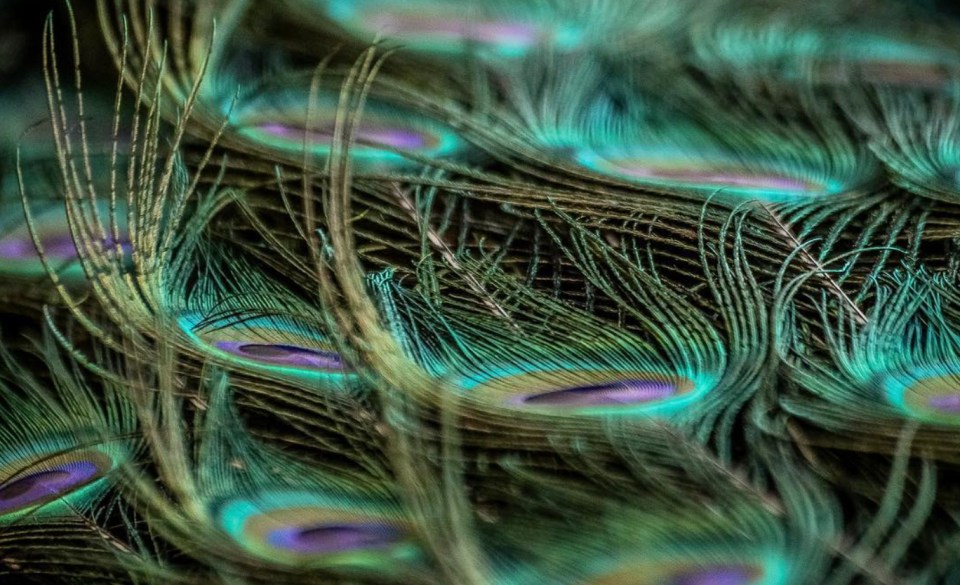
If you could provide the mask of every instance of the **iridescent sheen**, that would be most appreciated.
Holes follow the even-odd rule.
[[[223,351],[266,364],[285,365],[322,370],[336,371],[343,369],[339,354],[335,352],[296,346],[292,345],[253,343],[229,341],[219,341],[214,343],[214,346]]]
[[[379,127],[361,123],[356,130],[356,143],[373,147],[384,146],[402,150],[414,150],[432,148],[436,148],[437,142],[435,138],[408,130],[389,127]],[[303,141],[313,144],[331,144],[334,136],[334,127],[320,128],[310,130],[276,123],[261,125],[258,129],[268,134],[287,139]]]
[[[678,391],[673,384],[661,380],[639,379],[626,379],[585,386],[561,389],[519,397],[513,403],[537,406],[551,406],[566,407],[620,405],[638,404],[666,399],[675,395]]]
[[[269,532],[266,537],[267,543],[275,547],[298,552],[315,554],[345,552],[351,550],[385,548],[391,546],[403,538],[403,533],[394,526],[384,523],[371,522],[367,523],[341,524],[324,524],[312,526],[299,526],[278,528]]]
[[[887,398],[893,405],[907,413],[907,415],[920,420],[945,424],[960,424],[960,372],[952,372],[945,368],[929,368],[892,376],[887,376],[883,384]]]
[[[44,253],[47,258],[58,261],[74,260],[80,255],[72,235],[68,233],[60,233],[47,236],[41,235],[40,242]],[[21,239],[9,238],[0,240],[0,257],[11,259],[34,259],[39,258],[33,239]],[[103,248],[112,247],[116,245],[112,238],[108,238],[102,244]],[[129,243],[123,242],[120,247],[125,251],[130,249]]]
[[[230,115],[230,122],[239,135],[258,145],[301,157],[304,151],[321,158],[329,156],[333,148],[339,96],[332,92],[322,92],[311,100],[310,93],[300,88],[263,91],[241,103]],[[455,131],[444,123],[418,111],[371,96],[352,130],[354,141],[348,150],[352,161],[366,168],[407,166],[415,163],[411,156],[432,159],[448,157],[463,151],[467,146]]]
[[[756,582],[760,573],[756,568],[743,565],[729,565],[694,569],[673,576],[669,585],[746,585]]]
[[[697,30],[692,36],[697,43],[697,51],[705,66],[713,68],[725,67],[742,74],[757,76],[777,75],[786,80],[838,84],[857,82],[931,88],[942,86],[960,65],[960,55],[950,45],[951,33],[936,28],[902,27],[891,19],[883,29],[852,22],[845,26],[836,22],[842,13],[829,2],[793,12],[789,9],[753,14],[747,11],[732,14],[725,20],[704,22],[702,30]]]
[[[762,172],[755,169],[765,167],[761,161],[747,168],[720,157],[690,152],[681,161],[656,158],[646,149],[636,154],[620,150],[601,151],[584,149],[576,153],[576,159],[581,165],[601,173],[663,188],[718,192],[775,200],[822,196],[842,192],[846,186],[840,180],[803,176],[800,172],[786,173],[778,170],[773,163],[768,164],[770,171]],[[810,174],[816,176],[813,168]]]
[[[565,415],[574,413],[585,414],[667,414],[681,410],[709,390],[713,383],[705,378],[699,382],[684,376],[638,371],[603,369],[565,369],[542,364],[538,369],[531,365],[529,370],[513,367],[493,370],[462,379],[459,385],[470,399],[538,413]]]
[[[64,497],[96,482],[112,470],[115,465],[113,459],[103,452],[87,450],[60,455],[56,455],[31,464],[7,463],[0,472],[0,517],[44,505]],[[4,468],[9,474],[4,478]]]
[[[217,509],[218,522],[228,535],[246,550],[272,562],[293,565],[365,568],[391,568],[400,571],[403,564],[417,562],[422,553],[405,522],[373,501],[357,500],[332,494],[294,491],[268,491],[255,498],[239,498],[228,500]]]
[[[247,318],[240,322],[225,320],[204,324],[199,314],[189,313],[180,318],[180,327],[197,346],[230,362],[288,376],[308,377],[339,378],[347,373],[340,355],[321,333],[280,317],[265,317]]]
[[[673,559],[665,558],[658,562],[652,559],[622,564],[614,571],[608,571],[583,581],[577,585],[779,585],[785,582],[784,561],[780,558],[772,558],[767,562],[739,561],[715,563],[690,559]]]
[[[518,57],[528,53],[532,48],[548,46],[557,50],[572,50],[583,42],[584,32],[579,24],[551,11],[538,14],[522,11],[523,6],[514,6],[512,11],[496,10],[489,4],[478,3],[469,5],[453,2],[422,1],[402,2],[386,0],[326,0],[325,4],[327,16],[354,35],[368,41],[380,36],[402,43],[404,47],[411,50],[441,54],[461,54],[469,52],[500,57]]]
[[[40,211],[35,211],[33,216],[36,233],[46,259],[62,278],[75,281],[83,277],[83,270],[80,264],[78,247],[67,221],[66,212],[59,203]],[[39,277],[44,275],[46,271],[38,255],[32,235],[20,216],[17,216],[17,224],[5,231],[0,224],[0,274],[7,274],[31,277]],[[127,255],[130,249],[125,230],[120,229],[120,251]],[[111,236],[106,236],[99,245],[106,250],[113,250],[117,248],[117,244]],[[102,214],[106,214],[109,209],[105,203],[97,210]],[[79,245],[84,246],[82,240]]]
[[[960,415],[960,392],[955,393],[928,397],[926,401],[927,406],[939,412]]]
[[[68,234],[57,234],[41,240],[45,254],[49,257],[60,259],[71,259],[77,256],[77,250],[73,238]],[[32,258],[37,256],[36,248],[32,239],[21,239],[9,238],[0,241],[0,257],[15,259]]]

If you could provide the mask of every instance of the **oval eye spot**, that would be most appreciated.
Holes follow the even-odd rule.
[[[934,396],[929,397],[927,401],[928,406],[935,410],[951,414],[960,414],[960,393],[956,394],[950,394]]]
[[[75,461],[59,465],[57,468],[37,471],[0,485],[0,514],[29,506],[45,503],[91,482],[99,477],[99,469],[95,463],[87,461]]]
[[[9,484],[4,488],[0,489],[0,501],[10,501],[21,497],[27,494],[35,488],[39,488],[45,485],[60,483],[69,477],[69,473],[59,470],[53,470],[38,473],[16,480]]]
[[[417,150],[435,147],[439,141],[435,138],[428,136],[421,132],[412,129],[392,126],[388,124],[361,124],[355,130],[355,137],[356,143],[370,147],[385,147],[400,150]],[[294,125],[274,123],[259,125],[256,129],[266,134],[279,138],[292,141],[298,144],[305,139],[308,143],[328,147],[332,145],[334,138],[334,129],[332,125],[308,129]]]
[[[670,585],[747,585],[755,581],[758,574],[755,568],[738,565],[732,565],[698,569],[680,574],[670,580]]]
[[[55,259],[68,259],[75,258],[78,254],[76,246],[73,239],[69,233],[41,236],[40,242],[47,257]],[[37,252],[33,240],[28,236],[21,238],[11,238],[4,240],[0,240],[0,256],[13,259],[37,258]]]
[[[673,396],[677,392],[673,384],[657,380],[631,379],[578,387],[569,388],[529,395],[522,398],[522,404],[541,406],[597,406],[644,403],[659,400]]]
[[[796,195],[807,193],[818,194],[832,191],[830,186],[774,172],[768,173],[745,172],[744,170],[707,159],[702,160],[702,166],[694,166],[686,167],[660,160],[653,160],[629,156],[607,156],[600,153],[581,152],[577,157],[581,164],[602,173],[616,175],[642,182],[646,181],[669,184],[678,188],[710,189],[727,188],[732,190],[772,192]]]
[[[244,357],[262,362],[274,364],[333,370],[342,369],[343,365],[339,353],[332,351],[309,348],[287,344],[273,344],[230,342],[218,342],[214,345],[219,349]]]
[[[960,378],[954,372],[945,374],[915,374],[905,381],[894,378],[888,390],[888,400],[897,407],[905,410],[908,416],[955,425],[960,417]]]
[[[11,238],[0,241],[0,256],[10,259],[19,258],[23,258],[35,255],[36,252],[32,241],[15,238]]]
[[[266,344],[245,344],[238,347],[240,352],[252,357],[268,359],[284,359],[299,356],[315,356],[339,362],[339,356],[336,352],[317,350],[291,345],[278,344],[274,345]]]
[[[41,243],[45,254],[57,258],[66,259],[75,258],[78,254],[77,247],[71,235],[67,233],[41,239]]]
[[[275,547],[294,550],[307,553],[332,553],[363,549],[376,549],[388,547],[402,538],[402,533],[391,525],[380,523],[370,523],[366,524],[331,524],[314,526],[281,528],[270,532],[267,536],[268,543]]]
[[[455,14],[438,16],[409,13],[375,14],[370,23],[389,34],[415,40],[419,37],[431,37],[450,41],[465,40],[493,44],[504,44],[527,46],[536,42],[538,31],[534,25],[518,22],[469,19],[457,18]]]

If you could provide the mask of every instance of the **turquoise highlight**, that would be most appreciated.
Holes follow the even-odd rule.
[[[743,168],[737,169],[731,161],[702,158],[699,162],[689,159],[672,168],[664,167],[658,170],[657,164],[664,159],[653,160],[646,166],[645,173],[632,173],[618,165],[605,155],[593,150],[585,149],[576,151],[575,160],[584,167],[599,173],[616,176],[639,183],[668,188],[726,193],[753,197],[771,201],[788,201],[842,193],[848,187],[836,179],[827,179],[821,183],[815,178],[809,178],[794,174],[779,172],[771,162],[769,171],[763,172]],[[726,165],[740,173],[721,170],[710,171],[710,164]],[[648,155],[650,151],[616,153],[632,157]],[[683,176],[687,171],[691,174],[688,179]],[[690,153],[694,159],[698,154]]]
[[[634,369],[648,371],[652,374],[658,374],[664,378],[680,377],[693,381],[694,387],[692,391],[676,396],[631,405],[623,404],[600,406],[579,406],[569,409],[557,408],[556,413],[561,414],[614,415],[663,416],[668,417],[686,412],[717,386],[718,380],[716,376],[691,372],[680,373],[659,371],[638,363]],[[585,364],[581,362],[544,362],[528,362],[521,365],[493,365],[454,378],[454,385],[467,395],[479,387],[492,381],[524,375],[542,373],[546,376],[554,372],[561,374],[566,372],[607,373],[615,371],[610,364]],[[506,399],[502,401],[505,407],[542,413],[548,410],[543,407],[522,404]],[[636,377],[633,369],[623,373],[624,380]],[[610,376],[609,383],[616,383],[618,379]]]
[[[406,530],[402,521],[383,508],[383,502],[352,498],[345,494],[292,490],[267,490],[256,496],[230,499],[218,506],[215,513],[218,525],[234,541],[249,551],[276,563],[311,566],[322,566],[401,571],[420,562],[422,551]],[[311,542],[311,533],[317,534],[317,540]]]
[[[208,343],[197,335],[198,324],[203,320],[198,313],[187,313],[178,318],[178,325],[192,343],[226,362],[285,376],[300,378],[305,380],[332,383],[355,377],[355,374],[343,371],[327,371],[298,366],[269,364],[252,359],[245,359],[217,348],[215,345]],[[205,325],[203,330],[216,331],[219,327],[236,331],[242,331],[255,327],[274,329],[281,333],[288,333],[308,340],[313,339],[320,347],[330,345],[323,336],[304,327],[276,317],[259,317],[243,321],[242,324],[224,322]],[[275,341],[252,335],[243,342],[254,344],[259,343],[275,343]]]
[[[318,157],[328,157],[333,151],[333,135],[339,96],[329,92],[321,92],[312,102],[308,93],[301,89],[288,91],[268,92],[242,104],[230,114],[230,122],[240,136],[264,146],[292,154],[307,152]],[[398,167],[418,164],[416,158],[435,159],[450,157],[467,150],[468,146],[452,128],[419,112],[370,97],[367,102],[354,129],[354,142],[350,145],[349,156],[360,165]]]
[[[386,0],[331,0],[323,2],[327,16],[355,35],[371,41],[379,35],[400,42],[404,48],[442,55],[455,55],[474,51],[482,56],[502,58],[522,58],[540,45],[563,51],[575,50],[585,42],[586,33],[580,24],[565,21],[564,17],[548,10],[542,13],[525,13],[523,3],[509,7],[486,4],[462,5],[446,2],[401,2]]]

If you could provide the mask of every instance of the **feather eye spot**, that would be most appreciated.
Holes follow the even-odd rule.
[[[379,35],[395,40],[414,50],[441,54],[458,53],[473,50],[502,57],[519,57],[538,46],[548,45],[563,50],[573,49],[583,42],[583,32],[579,27],[557,21],[554,17],[543,23],[531,18],[497,18],[493,15],[464,10],[462,6],[437,2],[396,4],[380,1],[358,3],[354,0],[332,0],[327,3],[327,15],[356,36],[372,39]]]
[[[300,553],[321,554],[336,553],[364,549],[379,549],[388,548],[403,538],[403,533],[394,526],[385,523],[369,522],[371,523],[335,524],[327,524],[287,527],[279,528],[268,533],[266,539],[271,546]]]
[[[314,96],[301,89],[268,91],[251,98],[229,116],[232,126],[244,140],[276,152],[301,155],[305,152],[319,158],[329,157],[337,143],[336,132],[340,108],[338,94],[326,91]],[[414,164],[413,156],[429,159],[443,158],[461,153],[469,147],[458,133],[442,121],[415,108],[392,101],[369,97],[360,116],[355,119],[351,128],[352,138],[348,153],[353,162],[368,167],[393,167]]]
[[[697,562],[690,559],[663,559],[659,561],[650,561],[637,564],[632,563],[620,569],[597,576],[587,582],[591,585],[672,585],[740,585],[781,584],[784,576],[779,562],[761,563],[745,560],[741,562],[711,562],[707,561]]]
[[[26,509],[42,505],[76,491],[101,479],[113,466],[112,460],[103,453],[87,452],[56,458],[52,461],[36,464],[13,475],[0,483],[0,516]]]
[[[386,565],[396,567],[397,563],[414,562],[421,557],[422,551],[404,522],[394,515],[375,510],[362,510],[364,506],[373,502],[340,501],[335,497],[304,492],[268,492],[255,499],[239,498],[226,502],[217,513],[221,527],[243,548],[273,562],[299,566],[339,566],[372,568]]]
[[[960,393],[946,395],[934,396],[927,399],[927,405],[931,408],[938,411],[950,414],[956,414],[960,415]]]
[[[53,258],[66,260],[77,257],[77,248],[70,234],[60,234],[51,237],[41,238],[41,244],[46,255]],[[11,238],[0,241],[0,256],[11,259],[35,258],[37,254],[33,240]]]
[[[714,567],[702,568],[686,571],[674,576],[669,585],[746,585],[757,582],[762,573],[752,566],[740,565],[724,565]]]
[[[666,381],[645,379],[628,379],[584,386],[567,388],[524,396],[518,399],[518,403],[537,406],[575,407],[580,406],[604,406],[638,404],[661,400],[674,396],[677,391],[676,386]]]
[[[909,417],[932,423],[955,424],[960,423],[960,376],[950,371],[943,371],[936,373],[913,372],[904,376],[888,377],[885,384],[888,401]]]
[[[538,35],[537,29],[530,24],[489,21],[472,22],[465,19],[453,19],[448,17],[406,13],[381,13],[371,20],[370,24],[392,36],[448,41],[466,40],[505,47],[525,48],[534,44]]]
[[[546,367],[542,369],[528,370],[517,368],[499,369],[496,375],[487,374],[461,381],[461,388],[474,400],[493,403],[513,409],[556,415],[575,414],[664,414],[682,408],[699,394],[708,390],[710,383],[704,379],[701,384],[688,377],[646,371],[602,369],[557,369]]]
[[[575,155],[578,162],[585,167],[602,174],[621,177],[633,181],[671,188],[701,190],[722,190],[736,194],[762,196],[774,198],[793,198],[830,194],[842,191],[843,186],[834,181],[820,181],[774,172],[752,172],[729,163],[707,159],[686,163],[654,159],[647,156],[613,152],[607,153],[584,149]]]
[[[361,124],[354,130],[356,143],[368,147],[384,147],[399,150],[411,151],[435,149],[441,144],[437,137],[410,129],[383,124]],[[250,130],[283,140],[290,140],[296,147],[305,140],[309,144],[329,147],[334,141],[334,130],[332,126],[309,129],[281,123],[267,123],[253,128]]]
[[[348,374],[341,356],[319,330],[306,325],[298,324],[286,318],[274,317],[262,317],[243,314],[225,319],[214,319],[207,323],[200,312],[188,312],[181,315],[179,323],[182,330],[198,348],[222,360],[243,368],[253,368],[286,376],[301,376],[331,378],[337,379]]]
[[[130,254],[131,246],[125,230],[122,226],[118,241],[111,234],[103,237],[73,233],[63,210],[55,207],[37,213],[35,217],[35,234],[45,258],[54,264],[60,276],[73,279],[83,276],[83,271],[79,259],[81,255],[90,250],[101,249],[112,258],[119,244],[120,252],[123,256]],[[0,239],[0,273],[28,276],[45,274],[46,269],[41,262],[34,239],[25,223],[6,232]]]
[[[342,364],[339,354],[335,352],[283,344],[270,344],[224,341],[214,343],[216,347],[223,351],[268,364],[293,366],[326,370],[342,370]]]

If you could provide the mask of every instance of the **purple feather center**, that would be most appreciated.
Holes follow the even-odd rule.
[[[27,474],[14,480],[6,482],[0,486],[0,513],[4,513],[30,505],[42,503],[53,499],[91,481],[98,473],[97,465],[88,461],[75,461],[59,465],[52,469],[48,469]]]
[[[960,394],[950,394],[946,395],[934,396],[928,398],[927,403],[930,407],[936,410],[946,412],[952,414],[960,414]]]
[[[402,532],[391,525],[380,523],[359,523],[357,524],[331,524],[315,526],[282,528],[271,531],[267,536],[267,542],[272,546],[301,553],[336,553],[362,549],[379,549],[389,547],[402,537]]]
[[[412,150],[425,148],[427,142],[424,136],[420,133],[400,128],[395,128],[372,126],[365,126],[361,124],[356,130],[356,139],[357,143],[395,148],[401,150]],[[311,143],[330,144],[333,139],[333,128],[322,128],[315,130],[305,130],[304,128],[275,123],[260,125],[258,128],[268,134],[286,139],[302,139],[306,137],[307,141]]]
[[[756,572],[745,566],[718,566],[709,568],[699,569],[676,576],[670,581],[670,585],[745,585],[755,580]]]
[[[805,191],[811,188],[805,181],[782,176],[769,175],[769,176],[741,174],[716,170],[684,169],[673,169],[659,168],[655,166],[629,166],[626,161],[614,161],[615,166],[626,175],[641,178],[698,183],[708,185],[763,189],[773,189],[781,191]]]
[[[240,342],[228,342],[223,341],[214,343],[217,348],[230,353],[265,363],[329,370],[337,370],[342,369],[342,364],[339,354],[335,352],[283,344],[267,344]]]
[[[475,19],[458,19],[420,14],[403,13],[399,14],[384,13],[372,16],[369,24],[374,28],[385,31],[389,34],[407,36],[431,35],[442,38],[454,39],[465,39],[486,43],[505,43],[529,45],[536,41],[538,34],[537,28],[529,24],[513,22],[479,21]]]
[[[627,379],[613,382],[568,388],[524,396],[516,401],[522,404],[537,406],[597,406],[639,404],[668,398],[677,392],[673,384],[664,381],[645,379]]]
[[[45,255],[49,258],[63,260],[72,259],[78,257],[78,251],[71,234],[66,233],[47,236],[41,236],[41,243]],[[12,238],[5,240],[0,240],[0,257],[12,259],[21,259],[36,258],[37,254],[33,240],[28,236],[24,238]],[[103,243],[104,248],[115,246],[114,238],[106,238]],[[129,244],[125,242],[121,244],[125,250],[129,250]]]

